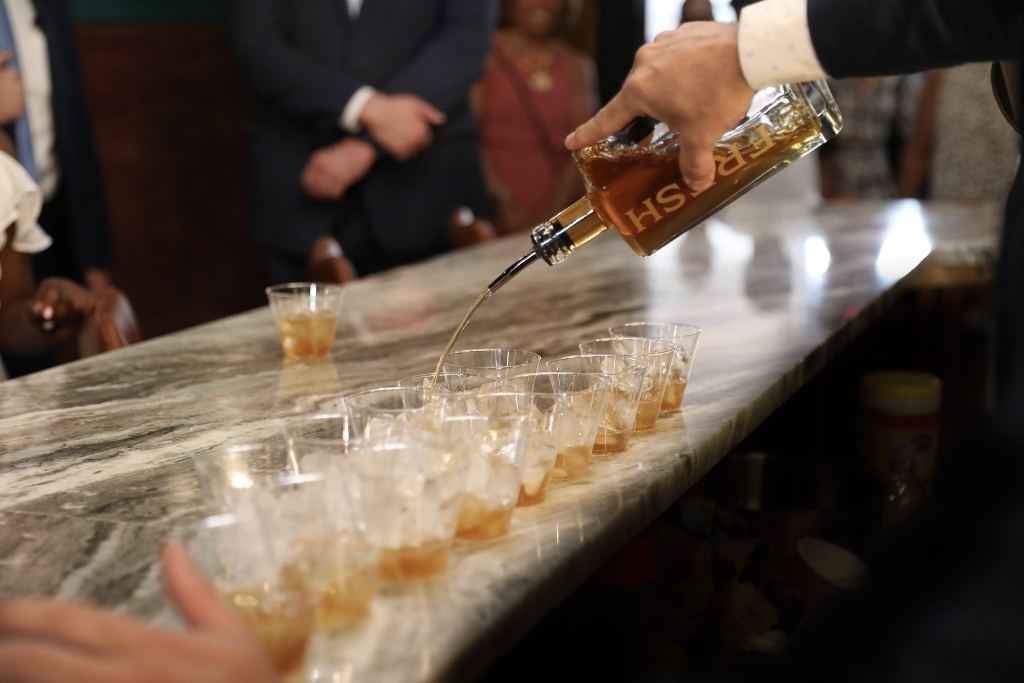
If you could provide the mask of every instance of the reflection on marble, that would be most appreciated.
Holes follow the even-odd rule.
[[[664,419],[654,431],[637,436],[626,453],[595,458],[587,477],[553,484],[547,504],[516,511],[509,537],[483,544],[458,544],[446,579],[420,585],[387,587],[375,603],[373,618],[340,634],[319,637],[311,661],[317,680],[467,680],[496,658],[635,533],[641,530],[889,306],[930,245],[935,251],[926,259],[956,263],[982,263],[993,254],[999,222],[998,208],[904,203],[830,205],[814,211],[782,210],[764,216],[750,203],[723,215],[645,260],[609,234],[556,268],[535,265],[484,305],[459,344],[464,348],[498,346],[532,349],[549,358],[575,351],[578,341],[603,336],[608,326],[636,319],[694,322],[705,330],[681,415]],[[269,311],[262,309],[0,385],[0,595],[35,593],[74,595],[156,618],[168,618],[155,564],[160,539],[203,514],[191,463],[195,456],[226,444],[275,439],[282,420],[342,391],[431,370],[451,330],[481,288],[529,247],[524,235],[349,284],[332,362],[284,362]]]

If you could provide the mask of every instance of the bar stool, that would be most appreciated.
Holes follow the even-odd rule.
[[[78,351],[81,358],[121,348],[141,341],[142,337],[133,308],[125,294],[115,287],[109,286],[98,296],[93,313],[83,323],[78,335]]]
[[[497,234],[491,222],[476,216],[470,208],[465,206],[458,206],[451,212],[448,223],[449,239],[453,249],[459,249],[496,240]]]
[[[340,245],[334,237],[329,235],[321,235],[315,242],[308,261],[307,270],[310,280],[316,282],[343,284],[358,279],[358,275],[352,262],[344,256]]]

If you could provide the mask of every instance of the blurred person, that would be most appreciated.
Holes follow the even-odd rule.
[[[827,199],[890,199],[897,195],[896,173],[893,166],[893,158],[901,155],[891,153],[894,138],[897,147],[910,138],[916,111],[916,105],[921,81],[916,75],[832,80],[828,83],[843,116],[843,133],[819,151],[822,170],[822,194]]]
[[[39,223],[53,240],[53,246],[33,257],[32,269],[37,282],[55,275],[84,284],[96,295],[111,283],[111,254],[107,205],[79,63],[73,25],[67,0],[0,0],[0,125],[6,128],[15,143],[16,157],[42,189],[44,201]],[[49,353],[36,358],[5,358],[13,377],[49,367],[54,359]]]
[[[509,233],[530,229],[547,220],[584,194],[584,185],[572,159],[562,143],[566,135],[589,118],[596,109],[597,101],[594,66],[590,58],[578,52],[562,38],[570,11],[569,0],[505,0],[502,4],[502,19],[483,78],[473,88],[473,103],[481,121],[480,129],[486,184],[495,208],[495,226],[500,233]]]
[[[31,276],[31,256],[49,248],[51,240],[36,222],[42,203],[42,193],[26,172],[8,153],[16,147],[5,133],[0,133],[0,350],[7,358],[32,355],[47,349],[76,333],[83,319],[92,311],[94,303],[92,294],[69,279],[56,277],[46,278],[36,289]],[[6,375],[0,364],[0,380]]]
[[[1001,201],[1007,196],[1020,160],[1018,137],[992,97],[991,67],[987,64],[968,64],[950,69],[929,72],[923,87],[914,132],[907,146],[900,174],[899,193],[901,197]]]
[[[165,588],[187,627],[182,633],[158,629],[139,619],[75,601],[63,599],[15,599],[0,603],[0,682],[65,683],[108,683],[112,681],[160,681],[164,683],[194,683],[201,681],[228,683],[275,683],[280,680],[262,649],[189,559],[183,546],[176,542],[168,542],[161,553]]]
[[[359,273],[367,274],[434,255],[447,250],[446,218],[456,205],[468,205],[476,214],[488,214],[476,138],[476,124],[469,105],[469,88],[482,72],[490,41],[494,11],[491,0],[233,0],[229,11],[233,48],[246,82],[257,96],[249,127],[248,223],[250,236],[264,249],[268,279],[273,283],[306,280],[306,260],[317,236],[333,233]]]

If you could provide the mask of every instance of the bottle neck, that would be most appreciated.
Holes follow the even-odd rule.
[[[548,221],[534,229],[532,233],[532,240],[535,252],[541,256],[549,265],[554,265],[563,261],[575,250],[609,229],[597,214],[587,198],[583,197]]]

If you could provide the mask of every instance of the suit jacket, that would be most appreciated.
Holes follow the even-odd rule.
[[[34,0],[38,23],[47,39],[52,87],[52,101],[57,151],[61,167],[60,190],[63,194],[67,211],[67,224],[73,243],[74,259],[80,273],[90,267],[109,268],[111,261],[109,219],[100,166],[94,140],[90,117],[78,59],[78,51],[71,14],[66,0]]]
[[[445,242],[445,217],[471,187],[482,189],[475,139],[476,124],[468,102],[468,89],[483,71],[496,13],[492,0],[365,0],[358,20],[350,21],[345,0],[234,0],[230,7],[233,47],[244,78],[258,98],[249,127],[249,231],[258,244],[297,255],[307,254],[318,235],[333,232],[337,204],[310,200],[300,186],[301,171],[314,151],[341,138],[338,120],[351,95],[364,84],[383,92],[416,94],[447,114],[447,123],[435,131],[435,145],[412,161],[402,165],[382,156],[365,179],[349,192],[359,192],[374,241],[392,251],[417,252]]]
[[[836,77],[885,75],[920,71],[974,61],[1024,60],[1024,3],[1020,0],[808,0],[808,18],[815,51],[826,71]],[[996,390],[1005,394],[1005,378],[1024,372],[1024,175],[1019,172],[1007,205],[1006,221],[1001,243],[997,289],[998,347],[997,376],[1004,385]],[[1018,106],[1018,130],[1024,121]]]

